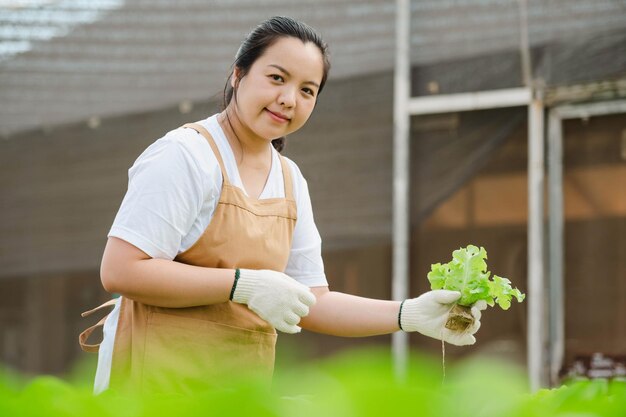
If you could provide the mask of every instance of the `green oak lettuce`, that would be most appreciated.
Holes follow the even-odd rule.
[[[483,246],[479,248],[473,245],[469,245],[465,248],[461,248],[453,252],[453,256],[450,262],[443,264],[438,263],[431,265],[431,271],[427,274],[433,290],[440,289],[459,291],[462,295],[457,304],[463,306],[470,306],[480,300],[485,300],[490,307],[496,303],[504,310],[509,309],[513,296],[521,303],[526,296],[516,288],[511,288],[511,283],[508,279],[495,275],[490,280],[490,273],[487,269],[487,253]]]

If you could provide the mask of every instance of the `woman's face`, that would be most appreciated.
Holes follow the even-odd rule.
[[[295,37],[283,37],[267,48],[263,54],[256,60],[247,73],[239,82],[235,100],[230,101],[235,108],[239,121],[253,134],[267,140],[271,140],[284,136],[301,128],[311,115],[317,99],[317,95],[323,75],[323,60],[321,52],[313,42],[304,43]],[[236,67],[231,82],[235,83],[239,71]]]

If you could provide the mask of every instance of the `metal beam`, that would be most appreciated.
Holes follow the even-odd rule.
[[[407,108],[411,90],[410,77],[410,0],[396,0],[396,46],[394,76],[394,98],[393,121],[394,130],[393,153],[393,253],[392,299],[401,301],[408,298],[409,290],[409,259],[408,255],[410,222],[409,217],[409,135],[410,117]],[[405,380],[408,361],[408,335],[403,332],[395,332],[392,336],[392,350],[395,375],[400,380]]]
[[[626,113],[626,100],[615,100],[613,101],[609,101],[575,105],[566,105],[555,107],[553,110],[555,114],[561,119],[567,119],[578,118],[585,119],[590,117],[613,114]]]
[[[411,115],[417,115],[488,109],[506,107],[523,106],[528,105],[531,101],[533,91],[529,88],[514,88],[471,93],[452,94],[428,97],[411,98],[408,104],[408,110]]]

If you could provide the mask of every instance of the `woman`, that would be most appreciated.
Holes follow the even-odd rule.
[[[97,325],[104,325],[104,339],[100,347],[95,392],[108,388],[168,391],[186,391],[198,384],[209,384],[242,374],[269,379],[273,372],[276,330],[294,334],[303,329],[340,336],[365,336],[386,334],[400,330],[414,331],[458,345],[473,344],[483,305],[472,308],[476,324],[465,332],[453,332],[443,327],[448,313],[460,293],[437,290],[403,302],[370,299],[329,291],[321,256],[321,240],[315,225],[306,182],[295,163],[280,155],[285,136],[301,128],[310,116],[324,86],[330,66],[326,43],[307,25],[285,17],[274,17],[256,27],[241,45],[225,90],[225,110],[207,119],[173,130],[147,148],[129,171],[129,188],[108,236],[101,267],[101,278],[105,290],[122,296],[99,307],[115,305],[111,314]],[[99,346],[84,344],[94,326],[81,334],[81,344],[85,350],[97,351]]]

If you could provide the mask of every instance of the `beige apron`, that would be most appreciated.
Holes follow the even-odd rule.
[[[135,390],[146,392],[189,392],[196,387],[219,386],[239,376],[250,376],[270,382],[273,373],[276,337],[276,330],[244,305],[232,302],[187,308],[166,308],[147,305],[122,297],[114,345],[109,387],[120,391]],[[208,131],[198,124],[187,124],[183,126],[194,129],[206,138],[217,158],[223,177],[221,196],[211,221],[202,235],[192,247],[177,256],[174,261],[205,267],[286,270],[296,219],[296,204],[293,196],[290,170],[284,158],[280,157],[286,197],[258,200],[247,197],[242,190],[230,183],[219,151]],[[80,334],[79,341],[84,351],[97,351],[99,345],[89,345],[85,342],[95,328],[103,325],[105,318]],[[84,313],[84,317],[115,302],[111,300],[96,308]]]

